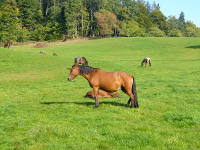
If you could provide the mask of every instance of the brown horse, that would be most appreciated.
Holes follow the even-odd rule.
[[[120,97],[120,94],[118,93],[112,93],[101,90],[99,90],[98,94],[98,98],[113,98]],[[94,93],[93,89],[92,91],[88,91],[84,97],[86,97],[90,98],[95,99]]]
[[[115,92],[119,90],[120,89],[128,95],[130,96],[130,97],[127,104],[129,107],[130,101],[131,103],[131,108],[136,107],[134,108],[139,107],[137,99],[136,87],[136,83],[135,82],[134,77],[124,72],[107,72],[103,70],[97,68],[93,68],[89,66],[79,65],[75,65],[77,64],[73,65],[70,71],[68,78],[69,81],[73,80],[76,76],[80,75],[84,77],[87,81],[88,79],[89,84],[93,89],[95,101],[95,107],[98,107],[99,105],[99,99],[98,97],[99,89],[103,90],[107,92]]]
[[[10,47],[12,44],[12,42],[7,42],[5,43],[4,44],[4,48],[10,48]]]
[[[85,57],[76,57],[78,58],[74,58],[74,64],[78,64],[76,65],[80,64],[84,65],[88,65],[88,62]]]

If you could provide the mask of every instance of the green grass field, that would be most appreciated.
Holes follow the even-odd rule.
[[[32,44],[18,46],[14,46],[9,49],[0,48],[0,150],[96,150],[100,149],[105,150],[130,150],[134,149],[147,150],[195,150],[200,149],[200,38],[109,38],[111,39],[89,40],[81,41],[63,44],[62,45],[52,44],[45,48],[33,48]],[[82,77],[78,77],[72,82],[68,82],[66,78],[69,72],[66,68],[71,67],[75,56],[84,56],[88,59],[90,66],[97,67],[109,71],[125,71],[135,76],[137,84],[138,100],[141,108],[136,109],[132,109],[125,107],[128,97],[120,91],[123,97],[114,99],[100,99],[101,103],[99,109],[93,109],[94,101],[83,97],[90,88],[86,80]],[[152,67],[141,68],[140,63],[143,58],[148,56],[152,58]],[[47,51],[47,55],[42,55],[38,53],[41,50]],[[59,56],[52,56],[52,52],[56,52]]]

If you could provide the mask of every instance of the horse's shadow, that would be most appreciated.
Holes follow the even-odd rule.
[[[95,102],[40,102],[40,104],[48,105],[57,104],[70,104],[83,105],[88,106],[93,105],[91,106],[95,105]],[[126,104],[124,104],[116,102],[100,102],[100,104],[106,104],[116,106],[126,106]]]

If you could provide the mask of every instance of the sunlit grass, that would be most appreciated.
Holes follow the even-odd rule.
[[[33,48],[32,44],[19,46],[15,46],[9,49],[0,48],[0,149],[39,150],[77,149],[90,150],[101,149],[105,150],[144,149],[181,149],[200,149],[200,83],[200,49],[195,47],[199,44],[200,38],[110,38],[112,39],[88,40],[72,43],[60,44],[62,45],[50,43],[48,48]],[[125,71],[135,76],[137,84],[138,100],[140,105],[140,109],[132,109],[125,107],[128,97],[120,91],[122,98],[106,99],[101,99],[101,103],[99,109],[93,109],[94,100],[82,98],[90,88],[86,80],[78,76],[74,82],[68,82],[66,78],[69,72],[67,70],[73,63],[73,58],[78,56],[85,56],[88,60],[90,66],[101,68],[108,71]],[[145,57],[152,57],[152,67],[140,68],[140,62]],[[40,50],[46,51],[46,55],[39,54]],[[59,56],[52,56],[52,52],[56,52]]]

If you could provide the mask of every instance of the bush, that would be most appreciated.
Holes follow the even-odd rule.
[[[154,37],[165,37],[166,36],[164,31],[162,31],[157,27],[151,27],[147,33],[147,36]]]
[[[198,36],[199,32],[198,34],[199,30],[199,28],[197,28],[195,24],[194,24],[190,21],[186,22],[186,23],[185,27],[186,25],[185,32],[185,36],[189,37],[193,37]]]
[[[168,36],[173,37],[182,37],[183,35],[181,31],[177,29],[173,29],[169,31]]]
[[[196,37],[200,37],[200,28],[197,28],[196,33],[193,35]]]
[[[196,29],[192,27],[186,27],[185,34],[187,37],[194,37],[196,33]]]

